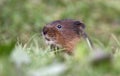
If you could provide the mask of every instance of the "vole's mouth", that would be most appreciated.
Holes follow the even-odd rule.
[[[50,41],[50,39],[46,37],[45,36],[45,40]]]
[[[46,44],[51,45],[55,45],[56,44],[56,40],[54,38],[50,37],[46,34],[47,35],[44,35],[45,40]]]
[[[53,45],[59,47],[63,47],[61,45],[57,43],[56,39],[54,37],[50,37],[46,34],[45,36],[44,34],[45,43],[48,45]]]

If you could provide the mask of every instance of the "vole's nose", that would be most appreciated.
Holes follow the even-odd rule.
[[[45,27],[44,27],[42,32],[43,32],[44,35],[46,35],[48,31],[49,30]]]
[[[43,34],[46,35],[47,33],[47,31],[43,31]]]

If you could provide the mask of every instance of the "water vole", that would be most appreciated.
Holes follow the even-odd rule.
[[[90,56],[87,57],[90,58],[90,61],[93,61],[91,62],[96,64],[97,63],[103,62],[105,61],[110,62],[112,58],[112,55],[109,53],[104,52],[101,48],[101,50],[97,50],[100,48],[96,48],[92,43],[90,39],[84,30],[85,30],[85,26],[81,21],[68,19],[66,20],[57,20],[50,23],[44,26],[42,33],[46,43],[51,46],[51,50],[53,47],[53,51],[55,47],[59,48],[63,48],[64,49],[63,51],[70,55],[73,54],[74,49],[77,44],[81,39],[82,37],[86,40],[88,45],[89,45],[91,51]]]
[[[42,32],[45,39],[45,42],[49,45],[55,47],[62,48],[65,50],[63,51],[69,54],[72,54],[77,43],[80,41],[81,37],[82,30],[86,29],[85,28],[85,26],[81,21],[75,20],[67,19],[65,20],[57,20],[50,23],[44,26],[43,30]]]

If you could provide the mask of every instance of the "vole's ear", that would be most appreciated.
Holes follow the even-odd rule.
[[[79,21],[75,21],[74,24],[76,26],[82,29],[85,29],[85,25]]]

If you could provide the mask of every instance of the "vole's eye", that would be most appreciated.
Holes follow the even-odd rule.
[[[60,28],[58,29],[62,28],[62,25],[58,24],[57,27],[58,28]]]

